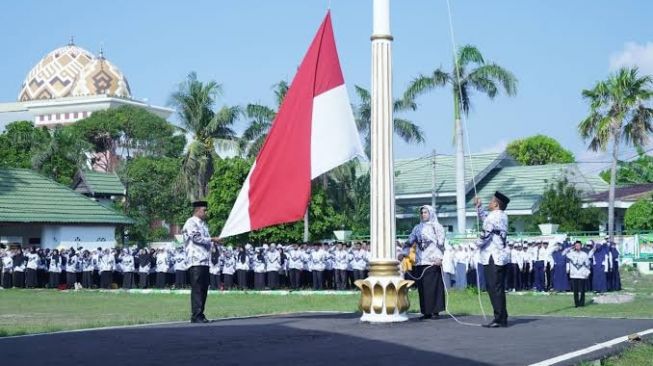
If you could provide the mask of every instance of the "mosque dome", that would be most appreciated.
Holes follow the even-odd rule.
[[[24,101],[50,99],[65,97],[70,96],[78,75],[94,58],[93,54],[82,48],[75,45],[72,42],[66,46],[58,48],[49,53],[34,66],[28,74],[23,83],[18,98],[19,101]]]
[[[104,58],[101,52],[100,56],[91,60],[85,66],[80,72],[72,90],[72,96],[101,95],[107,95],[127,98],[131,98],[131,91],[127,80],[123,73],[113,64]]]

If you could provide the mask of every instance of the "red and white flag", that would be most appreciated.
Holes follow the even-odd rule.
[[[221,233],[222,238],[278,224],[297,221],[303,217],[310,200],[312,179],[358,156],[365,159],[339,62],[332,26],[330,12],[328,12],[311,44],[285,97],[263,146],[250,171]]]

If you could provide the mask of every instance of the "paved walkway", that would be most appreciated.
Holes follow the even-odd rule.
[[[357,314],[299,314],[291,315],[218,321],[207,324],[173,324],[15,337],[0,338],[0,353],[3,365],[120,365],[275,365],[376,365],[527,365],[653,327],[653,320],[541,317],[512,317],[509,328],[493,329],[460,325],[448,317],[427,321],[412,320],[406,323],[378,325],[360,323]],[[558,364],[574,364],[582,360],[591,360],[623,348],[622,344],[577,358],[566,360]],[[461,317],[462,321],[479,323],[483,320],[478,317]]]

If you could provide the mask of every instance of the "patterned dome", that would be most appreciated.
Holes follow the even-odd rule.
[[[69,45],[56,49],[48,54],[30,71],[22,85],[21,90],[18,97],[19,101],[23,101],[58,98],[70,96],[77,76],[84,67],[91,62],[94,58],[93,54],[71,43]]]
[[[88,63],[79,74],[72,90],[72,96],[99,95],[103,94],[120,97],[131,98],[131,92],[127,80],[120,70],[113,64],[107,60],[101,55]]]

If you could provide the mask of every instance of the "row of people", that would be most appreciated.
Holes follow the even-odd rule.
[[[189,282],[187,274],[190,260],[184,248],[170,249],[98,249],[94,251],[69,249],[63,251],[32,248],[25,254],[21,248],[10,249],[0,249],[0,271],[2,275],[0,286],[7,288],[65,287],[102,288],[109,289],[115,285],[128,289],[136,287],[145,288],[151,287],[162,288],[166,287],[185,288]],[[211,288],[272,289],[287,287],[294,289],[309,287],[318,290],[326,288],[341,290],[353,288],[353,281],[365,278],[369,262],[369,252],[365,243],[349,245],[335,244],[293,245],[284,247],[273,244],[255,248],[249,244],[235,249],[216,244],[211,246],[210,271]]]

